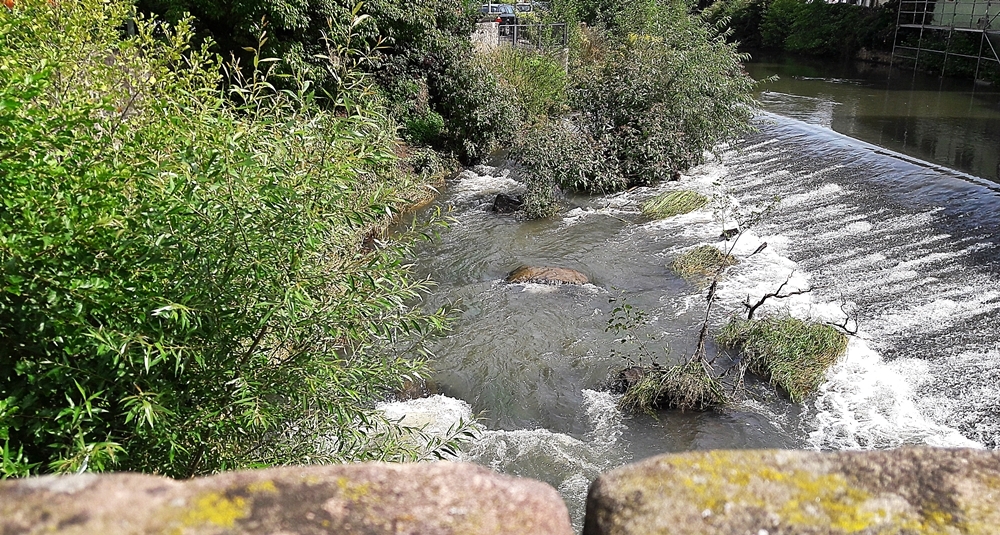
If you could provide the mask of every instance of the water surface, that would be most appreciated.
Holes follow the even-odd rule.
[[[997,165],[996,114],[980,96],[956,91],[933,98],[922,89],[881,88],[840,73],[823,81],[807,74],[768,86],[756,131],[722,147],[706,164],[690,170],[680,181],[608,196],[570,198],[568,210],[548,220],[525,222],[489,211],[495,193],[519,191],[508,170],[483,167],[460,174],[436,203],[453,219],[439,240],[417,251],[416,269],[439,283],[425,306],[454,305],[460,312],[451,334],[433,343],[436,397],[422,406],[444,418],[474,414],[481,419],[482,435],[464,456],[505,473],[541,478],[559,489],[579,524],[588,483],[603,470],[658,453],[723,448],[872,449],[918,444],[996,448],[1000,443],[1000,187],[979,165]],[[792,298],[770,301],[764,312],[838,324],[853,317],[859,326],[842,361],[831,369],[819,393],[796,405],[759,379],[751,378],[751,396],[719,412],[627,415],[616,410],[616,397],[602,389],[611,372],[640,357],[673,362],[692,354],[705,310],[705,289],[676,275],[668,265],[687,250],[706,243],[730,250],[739,260],[719,287],[719,305],[709,319],[713,332],[756,299],[787,281],[790,289],[808,290]],[[653,222],[640,215],[640,204],[661,192],[689,188],[710,196],[714,203],[693,213]],[[551,265],[579,269],[593,281],[582,287],[503,283],[504,276],[519,265]],[[605,326],[622,297],[651,320],[636,332],[646,349],[622,343]],[[769,208],[768,216],[749,226],[735,245],[720,238],[723,230],[753,211]],[[967,170],[934,155],[959,154],[973,150]],[[979,106],[985,111],[981,123],[958,113]],[[937,139],[927,154],[914,137]],[[924,109],[934,99],[948,104],[934,114]],[[954,133],[964,121],[974,132]],[[756,75],[766,68],[750,65]]]
[[[778,78],[763,85],[758,97],[765,110],[826,127],[843,134],[923,160],[995,181],[1000,182],[1000,90],[965,80],[941,78],[909,70],[860,62],[841,63],[784,56],[762,56],[746,65],[747,71],[756,79]]]

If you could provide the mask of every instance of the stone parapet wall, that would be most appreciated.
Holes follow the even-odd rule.
[[[293,467],[229,473],[185,481],[135,474],[52,476],[0,483],[0,534],[58,533],[65,534],[291,534],[386,535],[570,535],[572,531],[566,506],[553,488],[540,482],[497,474],[477,465],[443,462],[415,464],[359,464],[328,466]]]
[[[863,452],[759,451],[711,451],[659,456],[608,472],[593,483],[588,496],[584,535],[642,535],[647,534],[698,535],[946,535],[1000,535],[1000,451],[909,448],[889,451]]]
[[[185,481],[135,474],[52,476],[0,482],[0,534],[188,534],[489,535],[493,534],[570,535],[572,531],[566,507],[554,489],[545,483],[497,474],[474,464],[442,463],[413,464],[366,464],[296,467],[230,473]],[[609,471],[591,484],[583,535],[989,535],[1000,534],[1000,451],[907,448],[881,452],[745,451],[713,451],[663,455]]]

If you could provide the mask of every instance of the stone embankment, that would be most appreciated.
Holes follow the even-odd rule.
[[[231,533],[380,535],[571,534],[568,512],[555,490],[544,483],[496,474],[478,466],[461,463],[430,463],[405,465],[365,464],[282,468],[231,473],[185,481],[136,474],[80,475],[0,482],[0,530],[1,534],[53,533],[216,534]],[[695,534],[704,535],[833,535],[946,534],[983,535],[1000,533],[1000,451],[909,448],[882,452],[716,451],[663,455],[605,473],[591,485],[583,535]]]

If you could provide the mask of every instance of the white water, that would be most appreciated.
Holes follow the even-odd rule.
[[[463,172],[441,201],[455,218],[438,243],[421,252],[416,265],[442,285],[427,305],[457,304],[463,312],[452,334],[434,347],[441,409],[435,417],[455,422],[455,402],[482,418],[483,432],[464,457],[506,473],[539,478],[560,489],[578,523],[588,482],[603,470],[657,453],[692,449],[761,447],[833,449],[875,449],[917,444],[954,447],[996,447],[1000,441],[1000,286],[997,261],[1000,189],[972,178],[897,157],[875,147],[790,119],[768,115],[761,132],[723,148],[717,158],[689,172],[681,181],[604,197],[571,199],[578,205],[550,221],[523,222],[490,213],[488,207],[497,192],[517,193],[518,184],[495,167]],[[702,243],[729,250],[739,259],[718,289],[719,305],[711,322],[715,329],[761,296],[779,289],[800,294],[767,302],[757,314],[784,314],[856,328],[844,357],[829,372],[818,393],[796,406],[761,383],[754,390],[759,396],[717,414],[661,413],[658,420],[619,414],[610,395],[598,391],[609,371],[622,365],[614,335],[604,332],[613,297],[621,294],[650,315],[651,349],[668,359],[690,354],[704,308],[704,292],[674,275],[666,266],[683,252]],[[638,214],[641,203],[662,191],[691,188],[715,199],[712,204],[696,212],[660,221],[647,221]],[[581,287],[503,284],[503,275],[520,264],[557,265],[583,270],[594,283]],[[740,221],[745,231],[734,243],[719,236]],[[747,228],[754,211],[767,213]],[[418,409],[408,401],[402,411]]]

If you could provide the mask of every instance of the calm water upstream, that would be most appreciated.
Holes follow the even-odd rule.
[[[1000,151],[1000,116],[996,95],[970,88],[938,91],[910,78],[901,86],[879,80],[879,74],[823,70],[802,64],[751,64],[755,77],[776,73],[783,77],[764,91],[758,131],[721,148],[718,157],[686,174],[681,181],[606,197],[572,198],[570,210],[547,221],[523,222],[489,212],[493,195],[518,188],[502,169],[480,168],[462,173],[437,202],[454,219],[438,240],[418,251],[416,268],[439,283],[426,306],[456,305],[461,312],[453,333],[437,342],[434,382],[441,395],[392,405],[392,409],[444,425],[459,417],[480,416],[483,433],[465,457],[503,472],[542,479],[560,489],[578,523],[587,486],[600,471],[658,453],[713,448],[785,448],[858,449],[923,444],[996,448],[1000,443],[1000,190],[994,170]],[[720,305],[711,321],[716,328],[741,309],[741,300],[775,290],[783,281],[811,292],[773,303],[768,311],[827,321],[842,321],[845,309],[857,311],[860,327],[843,360],[831,370],[820,392],[802,404],[793,404],[757,382],[754,398],[720,412],[625,416],[615,409],[615,397],[601,390],[610,370],[623,365],[622,346],[605,329],[616,295],[650,314],[648,347],[666,360],[691,354],[705,306],[704,291],[673,274],[667,265],[687,249],[702,244],[719,244],[725,218],[770,203],[775,196],[781,200],[772,214],[743,235],[734,254],[740,259],[720,288]],[[639,204],[661,191],[695,189],[716,199],[711,207],[663,221],[648,221],[639,214]],[[506,273],[520,265],[555,265],[583,270],[593,282],[583,287],[501,283]],[[761,241],[769,246],[752,257]]]

